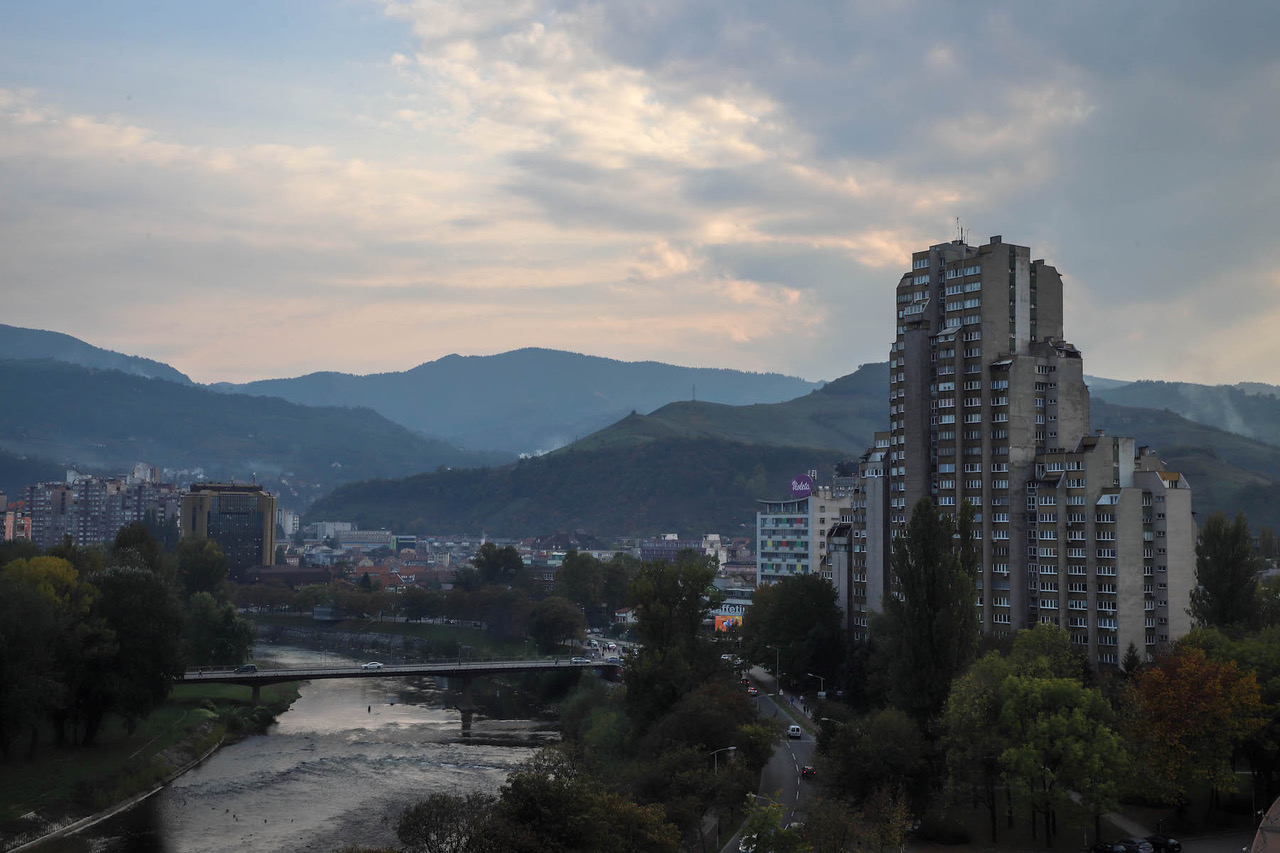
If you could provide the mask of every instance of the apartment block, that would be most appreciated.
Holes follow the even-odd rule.
[[[913,504],[926,497],[953,514],[964,504],[972,505],[983,544],[977,602],[984,632],[1002,634],[1043,621],[1062,625],[1095,663],[1116,663],[1130,643],[1148,654],[1190,629],[1185,612],[1194,578],[1194,524],[1189,483],[1132,440],[1092,433],[1081,352],[1064,340],[1061,276],[1056,269],[997,236],[977,248],[955,240],[912,254],[912,268],[898,281],[896,335],[890,350],[889,430],[863,458],[850,532],[850,625],[887,593],[890,542],[905,529]],[[884,519],[876,515],[882,494]]]
[[[58,545],[68,536],[76,546],[85,547],[112,542],[120,529],[129,524],[146,520],[150,515],[159,523],[177,516],[181,493],[176,485],[158,482],[152,476],[142,480],[132,477],[102,478],[68,470],[65,481],[33,484],[23,490],[22,503],[29,525],[31,540],[44,549]]]
[[[757,585],[773,583],[783,578],[796,575],[817,574],[835,583],[833,570],[828,553],[829,534],[848,513],[852,494],[838,494],[828,485],[812,485],[814,471],[804,477],[812,489],[804,492],[794,490],[790,500],[759,500],[757,512]]]

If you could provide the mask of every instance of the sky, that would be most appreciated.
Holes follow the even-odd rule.
[[[1280,264],[1274,256],[1280,207],[1280,3],[1267,2],[859,2],[436,0],[282,0],[248,3],[10,1],[0,5],[0,323],[61,331],[107,348],[166,361],[201,382],[241,381],[327,370],[361,373],[400,370],[452,353],[483,355],[534,345],[618,358],[834,378],[886,357],[895,326],[894,290],[914,251],[955,238],[958,220],[974,245],[997,234],[1055,265],[1064,276],[1066,332],[1092,375],[1201,382],[1280,381]]]

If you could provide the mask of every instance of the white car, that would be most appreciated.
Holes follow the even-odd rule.
[[[788,727],[788,738],[797,739],[803,737],[803,732],[800,726],[794,724]]]
[[[375,661],[371,661],[361,665],[361,668],[365,670],[377,670],[383,668],[383,663]]]

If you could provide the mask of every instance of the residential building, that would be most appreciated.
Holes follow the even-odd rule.
[[[757,585],[775,582],[785,577],[807,574],[818,574],[829,581],[833,580],[832,568],[827,558],[827,534],[848,510],[853,495],[836,496],[829,485],[814,485],[815,471],[793,478],[792,498],[784,500],[762,500],[758,502],[756,555]]]
[[[151,518],[158,524],[177,517],[181,493],[176,485],[158,482],[150,467],[139,463],[134,472],[142,469],[146,474],[145,479],[134,476],[108,478],[96,477],[69,470],[64,481],[33,484],[23,490],[23,502],[30,529],[30,538],[43,549],[58,545],[68,536],[76,546],[85,547],[112,542],[122,527]]]
[[[1002,634],[1042,621],[1062,626],[1095,663],[1117,663],[1130,642],[1149,655],[1189,629],[1185,613],[1194,579],[1194,526],[1189,483],[1132,440],[1092,434],[1081,352],[1063,339],[1062,279],[1056,269],[997,236],[978,248],[956,240],[912,254],[912,267],[897,284],[897,330],[890,352],[889,442],[864,459],[887,480],[887,536],[870,519],[873,503],[867,495],[866,577],[887,564],[890,541],[904,530],[915,502],[928,497],[949,514],[969,503],[981,534],[982,556],[977,600],[984,632]]]
[[[276,499],[259,484],[196,483],[183,498],[180,524],[183,535],[212,540],[218,544],[229,562],[231,577],[241,581],[250,568],[273,564],[275,555]]]

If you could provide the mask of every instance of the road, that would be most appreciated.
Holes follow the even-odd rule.
[[[813,735],[806,731],[801,738],[795,739],[784,737],[775,750],[770,761],[763,770],[758,795],[783,806],[784,810],[782,822],[784,826],[803,819],[804,807],[813,793],[814,784],[800,775],[803,766],[812,762],[815,743]],[[762,691],[756,699],[761,716],[767,719],[776,718],[788,725],[793,721],[775,702],[773,698]],[[736,853],[741,835],[735,834],[723,849],[723,853]]]

